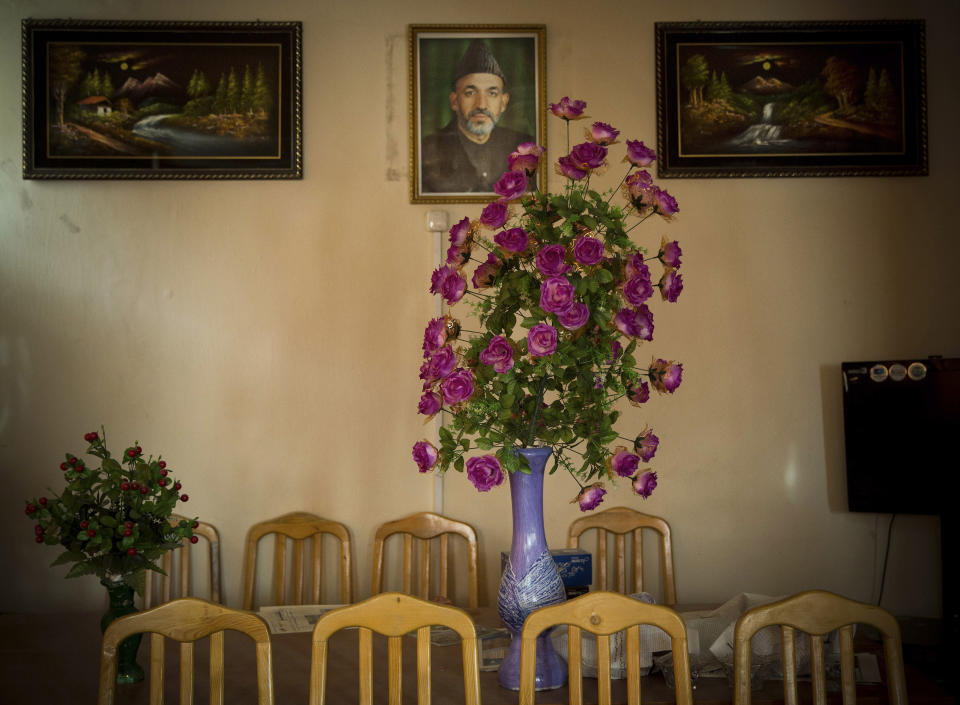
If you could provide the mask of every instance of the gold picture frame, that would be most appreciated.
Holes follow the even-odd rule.
[[[507,157],[519,143],[530,141],[546,147],[546,93],[545,52],[546,30],[544,25],[410,25],[408,29],[409,65],[410,203],[482,203],[498,197],[491,187],[507,168]],[[536,174],[540,190],[547,185],[543,166]],[[467,75],[478,76],[483,85],[463,82]]]

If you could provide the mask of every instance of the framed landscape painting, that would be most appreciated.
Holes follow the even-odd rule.
[[[656,23],[658,150],[658,172],[661,177],[852,176],[926,175],[928,171],[925,72],[925,27],[922,19],[867,22]]]
[[[23,176],[27,179],[293,179],[302,178],[301,24],[297,22],[151,22],[48,20],[25,20],[22,25],[23,105]]]
[[[464,203],[489,201],[497,196],[492,186],[508,168],[508,157],[521,143],[534,142],[545,147],[545,25],[411,25],[408,29],[409,51],[411,203]],[[546,176],[542,166],[537,177],[540,189],[546,188]]]

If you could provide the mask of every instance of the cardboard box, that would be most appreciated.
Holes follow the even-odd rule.
[[[561,549],[551,549],[550,552],[558,568],[559,573],[565,587],[588,586],[592,583],[592,556],[589,552],[575,548],[563,548]],[[501,552],[501,576],[505,569],[509,552]]]

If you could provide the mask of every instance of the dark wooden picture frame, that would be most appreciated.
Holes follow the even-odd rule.
[[[302,30],[300,22],[211,22],[39,20],[27,19],[22,22],[23,178],[30,179],[302,179]]]
[[[662,177],[865,176],[911,176],[928,174],[925,67],[925,25],[923,19],[861,22],[672,22],[655,24],[657,81],[658,175]]]
[[[411,25],[408,29],[409,57],[410,195],[412,203],[469,203],[486,202],[496,198],[491,186],[508,168],[507,157],[519,143],[530,141],[546,147],[546,92],[545,55],[546,30],[544,25]],[[487,118],[480,117],[473,126],[469,115],[483,106],[470,96],[485,93],[487,89],[462,82],[467,75],[499,75],[501,82],[488,88],[496,93],[490,111],[498,114]],[[546,188],[546,176],[542,166],[537,177],[540,190]],[[467,111],[468,118],[460,118],[460,108]]]

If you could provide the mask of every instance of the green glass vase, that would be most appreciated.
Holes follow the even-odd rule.
[[[138,611],[134,605],[134,589],[120,580],[111,580],[105,579],[100,582],[106,587],[109,598],[109,607],[101,620],[101,632],[105,631],[110,623],[119,617]],[[144,670],[137,662],[137,654],[143,635],[138,633],[127,638],[119,644],[117,657],[118,661],[117,676],[117,684],[123,684],[141,682],[144,678]]]

